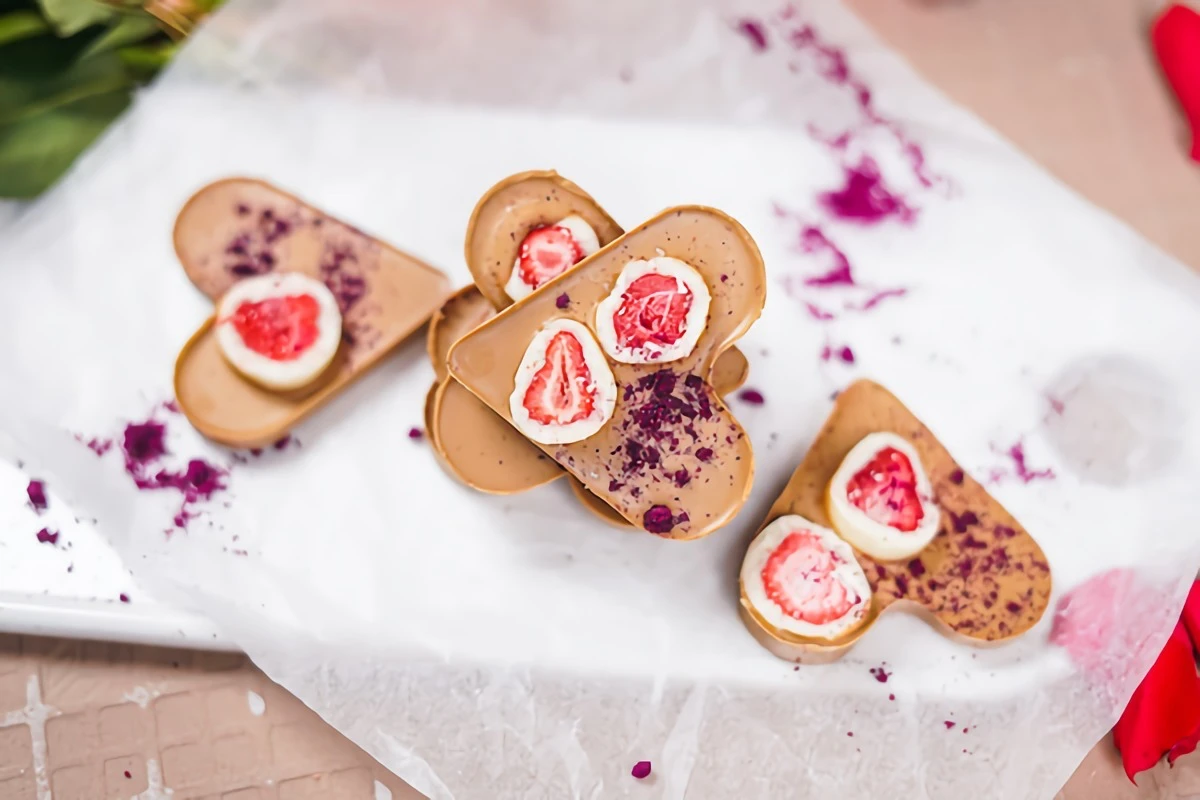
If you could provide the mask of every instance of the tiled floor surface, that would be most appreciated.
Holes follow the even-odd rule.
[[[413,798],[418,796],[239,657],[0,636],[0,800],[66,800],[163,797],[167,787],[176,799],[283,800]],[[977,113],[1059,177],[1195,268],[1200,268],[1200,171],[1183,158],[1182,122],[1160,83],[1142,35],[1153,0],[851,0],[851,5],[928,78]],[[1172,771],[1163,766],[1141,776],[1141,789],[1127,783],[1111,745],[1104,740],[1083,763],[1060,797],[1069,800],[1110,800],[1200,797],[1200,756],[1184,757]]]

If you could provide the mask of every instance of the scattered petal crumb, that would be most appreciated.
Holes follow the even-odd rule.
[[[252,690],[247,692],[248,706],[251,714],[257,717],[264,715],[266,708],[264,698]]]
[[[874,677],[876,681],[883,683],[887,682],[892,673],[887,672],[885,668],[886,665],[882,665],[878,667],[873,667],[869,669],[870,674]]]
[[[750,405],[762,405],[765,401],[763,394],[758,390],[751,388],[747,388],[741,390],[738,394],[738,398],[742,401]]]
[[[956,725],[956,723],[950,720],[945,720],[943,724],[947,730],[953,729]]]
[[[27,495],[31,506],[39,513],[45,510],[48,506],[48,501],[45,492],[45,485],[42,480],[34,479],[29,481],[27,488]]]
[[[129,595],[124,593],[119,594],[119,602],[127,604],[131,602]]]
[[[132,774],[129,770],[125,770],[123,774],[126,779],[130,779],[132,778]]]
[[[640,780],[648,777],[651,773],[651,761],[639,761],[632,768],[631,773],[633,777]]]
[[[416,441],[420,440],[424,437],[424,433],[422,429],[418,427],[411,427],[408,433],[408,438],[411,440]]]
[[[53,545],[57,544],[60,534],[58,531],[52,531],[47,528],[43,528],[37,532],[36,536],[38,543],[44,543]]]
[[[888,695],[890,696],[888,697],[889,701],[895,701],[895,697],[894,693]]]
[[[555,304],[558,309],[566,309],[570,303],[570,298],[568,294],[564,292],[556,298]]]

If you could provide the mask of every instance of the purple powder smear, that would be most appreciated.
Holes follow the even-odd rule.
[[[801,230],[799,244],[800,252],[811,255],[825,254],[830,258],[831,266],[827,272],[819,276],[805,279],[805,285],[813,287],[848,286],[857,286],[848,257],[820,228],[814,225],[807,225]]]
[[[826,42],[812,25],[796,22],[784,34],[784,38],[796,51],[814,53],[818,74],[832,85],[845,88],[852,96],[859,110],[863,128],[882,128],[891,133],[901,151],[909,163],[915,177],[925,187],[931,187],[937,182],[946,183],[945,179],[930,173],[923,149],[913,140],[909,138],[903,126],[879,113],[875,105],[872,90],[865,81],[852,70],[844,50]],[[851,128],[833,136],[827,135],[817,137],[834,149],[845,150],[853,137],[861,131]]]
[[[643,528],[651,533],[660,534],[668,534],[675,524],[675,519],[671,511],[667,506],[659,504],[653,506],[643,514]]]
[[[865,301],[861,304],[847,306],[848,309],[858,311],[870,311],[885,300],[891,298],[900,298],[907,295],[908,290],[904,288],[893,288],[875,292]]]
[[[631,775],[638,780],[644,779],[651,774],[652,766],[650,761],[638,761],[633,767],[631,771]]]
[[[754,52],[764,52],[768,47],[768,42],[766,29],[762,23],[756,20],[749,18],[742,18],[735,26],[735,30],[746,38],[749,42]]]
[[[868,156],[863,156],[856,167],[844,167],[844,186],[838,190],[821,193],[818,197],[819,202],[826,212],[835,218],[867,225],[872,225],[894,218],[905,224],[910,224],[916,219],[916,211],[901,198],[886,186],[876,161]]]
[[[45,493],[45,486],[42,480],[33,479],[29,481],[27,488],[27,494],[31,507],[39,514],[48,508],[48,500]]]
[[[359,265],[358,256],[350,246],[331,243],[327,244],[318,268],[321,279],[334,295],[337,300],[339,308],[344,317],[365,295],[367,290],[366,279]]]
[[[36,536],[37,542],[54,545],[57,544],[60,534],[58,531],[51,531],[47,528],[43,528],[37,532]]]
[[[570,298],[568,294],[564,292],[557,297],[555,303],[557,309],[566,309],[570,304]]]
[[[1024,483],[1027,484],[1036,480],[1051,480],[1057,477],[1051,468],[1036,470],[1030,468],[1028,464],[1022,441],[1019,440],[1005,451],[993,444],[992,451],[1006,456],[1012,460],[1016,477]],[[989,477],[991,481],[996,482],[1002,481],[1008,474],[1005,469],[993,468]]]
[[[1039,479],[1052,479],[1056,477],[1052,469],[1032,470],[1028,467],[1022,443],[1017,441],[1007,452],[1014,463],[1017,476],[1022,482],[1027,483]]]
[[[417,441],[423,439],[424,434],[421,428],[415,427],[411,427],[408,433],[408,437],[410,440]]]
[[[743,402],[749,405],[760,406],[764,404],[765,398],[761,392],[752,388],[745,388],[740,391],[737,396]]]
[[[818,321],[830,321],[836,318],[834,314],[820,307],[809,301],[804,301],[806,309],[811,317]]]

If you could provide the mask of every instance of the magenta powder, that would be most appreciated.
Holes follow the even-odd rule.
[[[650,761],[638,761],[633,767],[631,771],[631,775],[638,780],[644,779],[651,774],[652,766]]]
[[[48,507],[48,501],[45,492],[44,482],[40,480],[34,479],[29,481],[27,488],[27,494],[31,507],[40,514],[43,511]]]
[[[1052,469],[1032,470],[1028,466],[1022,443],[1017,441],[1009,450],[1008,454],[1013,461],[1018,479],[1025,483],[1040,479],[1052,479],[1056,477]]]
[[[762,23],[751,18],[743,18],[735,25],[735,30],[746,38],[749,42],[753,51],[760,52],[767,50],[768,42],[766,30]]]
[[[799,244],[801,252],[814,255],[825,254],[831,259],[832,265],[828,271],[822,275],[806,279],[804,284],[812,287],[857,286],[848,256],[817,226],[807,225],[801,231]]]
[[[868,156],[863,156],[857,167],[844,167],[844,185],[839,189],[820,194],[818,200],[825,211],[836,218],[871,225],[893,218],[908,223],[915,219],[916,213],[905,201],[886,186],[876,162]]]

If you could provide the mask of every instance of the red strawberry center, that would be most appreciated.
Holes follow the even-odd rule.
[[[518,269],[522,281],[535,289],[555,278],[584,258],[584,251],[567,228],[559,226],[548,226],[532,230],[522,242],[519,251]]]
[[[852,596],[845,585],[833,572],[842,563],[839,557],[825,548],[819,538],[810,532],[801,530],[789,534],[768,558],[761,573],[766,595],[774,603],[789,617],[815,625],[822,625],[843,618],[860,599],[856,596]]]
[[[914,531],[924,516],[922,504],[917,492],[915,472],[911,462],[905,454],[892,447],[885,447],[879,451],[869,463],[852,477],[847,486],[847,499],[870,519],[903,532]]]
[[[316,298],[307,294],[299,294],[241,303],[230,318],[231,322],[244,343],[250,349],[275,361],[288,361],[296,359],[315,342],[319,334],[318,319],[321,309]]]
[[[640,349],[651,343],[661,346],[672,345],[686,333],[686,318],[694,299],[691,290],[684,286],[674,277],[653,273],[636,278],[623,293],[621,304],[614,316],[614,327],[619,345],[629,349]]]
[[[596,392],[580,341],[571,333],[561,330],[552,337],[546,349],[544,365],[535,373],[525,393],[523,404],[532,419],[544,425],[567,425],[587,418],[594,412]]]

